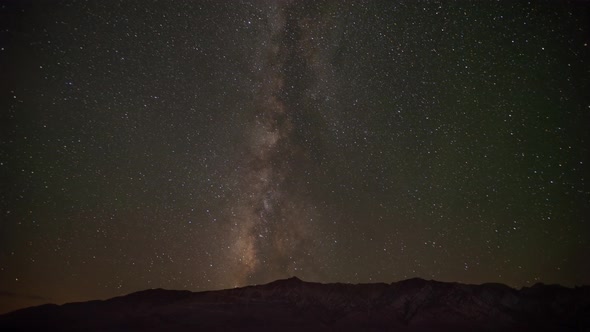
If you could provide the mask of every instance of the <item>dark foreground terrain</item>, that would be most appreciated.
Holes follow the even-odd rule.
[[[469,285],[412,279],[390,284],[324,284],[304,282],[295,277],[262,285],[226,290],[195,293],[191,292],[156,289],[143,291],[103,301],[94,301],[61,305],[46,305],[20,310],[0,316],[0,331],[307,331],[565,331],[590,331],[590,286],[568,288],[541,284],[519,290],[500,284]]]

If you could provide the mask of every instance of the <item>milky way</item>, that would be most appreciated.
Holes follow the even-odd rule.
[[[301,189],[297,190],[286,183],[293,175],[292,165],[306,164],[308,156],[296,140],[293,119],[297,114],[298,100],[289,97],[289,93],[294,93],[295,78],[288,76],[290,61],[308,61],[305,54],[306,50],[297,34],[302,28],[296,18],[286,19],[287,2],[272,3],[265,8],[267,27],[259,42],[258,61],[253,70],[259,73],[254,100],[257,111],[247,129],[244,148],[243,167],[240,171],[241,198],[231,205],[232,217],[232,253],[237,259],[236,284],[245,284],[259,279],[261,275],[282,277],[296,274],[303,267],[313,271],[311,240],[315,235],[307,234],[313,231],[313,208]]]

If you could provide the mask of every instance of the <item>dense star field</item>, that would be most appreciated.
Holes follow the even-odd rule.
[[[148,288],[208,290],[263,283],[295,275],[307,281],[359,283],[396,281],[413,277],[470,283],[499,282],[518,288],[540,282],[572,286],[590,283],[590,188],[588,183],[590,136],[590,19],[588,3],[561,1],[106,1],[0,1],[0,172],[2,180],[0,203],[0,311],[47,302],[59,303],[110,297]]]

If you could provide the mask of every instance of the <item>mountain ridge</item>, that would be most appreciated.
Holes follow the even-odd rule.
[[[64,304],[60,306],[51,304],[17,310],[0,316],[0,329],[4,331],[44,331],[54,329],[65,331],[85,330],[90,331],[163,331],[167,330],[186,331],[202,330],[267,331],[275,330],[344,331],[428,331],[434,329],[441,331],[469,331],[475,329],[489,331],[590,331],[590,285],[571,288],[558,285],[537,284],[516,289],[503,284],[489,283],[478,285],[435,281],[416,278],[390,283],[349,284],[308,282],[295,277],[263,284],[223,290],[196,292],[184,290],[148,289],[109,299]]]

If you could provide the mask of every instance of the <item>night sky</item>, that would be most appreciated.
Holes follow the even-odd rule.
[[[209,290],[263,283],[295,275],[306,281],[360,283],[397,281],[413,277],[469,283],[499,282],[518,288],[540,282],[572,286],[590,283],[590,159],[590,12],[588,3],[559,1],[146,1],[0,1],[0,311],[46,302],[60,303],[112,297],[148,288]]]

